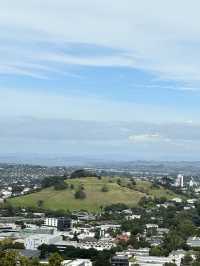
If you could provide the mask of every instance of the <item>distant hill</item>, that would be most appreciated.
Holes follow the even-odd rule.
[[[57,210],[61,209],[66,210],[79,210],[98,211],[102,205],[104,208],[105,206],[116,203],[124,203],[130,206],[135,206],[141,198],[145,196],[160,197],[172,198],[176,196],[174,193],[163,188],[159,188],[153,187],[151,183],[142,181],[138,182],[133,188],[128,188],[125,183],[123,184],[118,184],[117,179],[113,178],[104,177],[100,179],[96,177],[84,177],[86,178],[73,179],[69,179],[65,181],[68,185],[68,188],[63,190],[56,190],[52,187],[44,189],[38,192],[23,196],[12,198],[8,201],[15,206],[27,207],[28,206],[38,206],[38,202],[43,202],[43,207],[48,209]],[[84,187],[84,191],[86,194],[86,199],[75,199],[74,194],[80,187]]]

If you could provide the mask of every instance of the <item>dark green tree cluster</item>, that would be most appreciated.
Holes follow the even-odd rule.
[[[77,191],[76,191],[74,195],[75,199],[81,199],[82,200],[86,198],[87,196],[85,190],[84,192],[84,187],[82,186],[80,186]]]
[[[189,254],[187,254],[182,258],[181,262],[181,266],[200,266],[200,254],[198,254],[200,253],[196,254],[195,258]]]
[[[53,245],[44,245],[44,244],[39,247],[39,248],[44,256],[49,256],[50,254],[59,253],[63,259],[74,259],[79,258],[84,259],[88,259],[92,260],[94,266],[110,266],[110,258],[115,254],[116,250],[117,249],[106,250],[102,251],[98,251],[92,248],[90,249],[84,249],[76,248],[72,246],[68,246],[65,250],[61,252]]]
[[[78,169],[80,170],[75,170],[75,171],[71,173],[70,178],[73,179],[77,178],[92,177],[99,177],[96,173],[92,171],[88,171],[84,169]]]
[[[108,212],[119,212],[129,208],[128,205],[127,205],[123,203],[115,203],[117,204],[112,204],[105,207],[105,211]]]
[[[35,258],[33,259],[29,259],[25,257],[19,255],[19,253],[15,251],[1,251],[0,254],[0,265],[3,266],[17,266],[15,265],[24,266],[38,266],[40,265],[39,260]],[[59,264],[58,266],[60,266]]]
[[[61,176],[50,176],[52,177],[47,177],[43,179],[41,183],[42,187],[43,188],[52,187],[59,186],[59,185],[64,183],[65,177]]]

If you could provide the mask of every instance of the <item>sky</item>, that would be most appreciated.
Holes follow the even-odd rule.
[[[0,154],[28,154],[81,156],[122,160],[200,160],[200,19],[199,15],[200,5],[199,0],[170,0],[166,1],[154,0],[126,0],[122,1],[110,0],[17,0],[0,0]]]

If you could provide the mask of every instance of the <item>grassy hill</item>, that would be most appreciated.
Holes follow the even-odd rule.
[[[74,185],[74,189],[56,190],[53,188],[47,188],[35,193],[23,196],[12,198],[9,201],[12,205],[17,206],[25,207],[30,206],[36,206],[41,199],[44,203],[43,207],[48,209],[59,210],[57,209],[70,210],[79,210],[98,211],[100,208],[100,206],[104,206],[116,203],[124,203],[130,206],[137,205],[138,201],[145,195],[161,197],[164,196],[170,198],[177,196],[175,194],[166,190],[162,188],[151,188],[151,183],[147,182],[138,182],[136,186],[136,190],[121,186],[117,184],[116,179],[112,179],[105,177],[100,180],[94,177],[90,177],[86,178],[76,179],[71,179],[66,181],[69,185],[72,184]],[[86,199],[81,200],[79,199],[75,199],[74,196],[75,191],[81,186],[79,185],[83,185],[87,195]],[[108,192],[102,192],[101,190],[104,185],[108,188]]]

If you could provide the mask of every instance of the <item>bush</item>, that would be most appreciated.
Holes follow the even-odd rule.
[[[57,190],[63,190],[68,188],[68,184],[63,181],[60,181],[54,185],[54,189]]]
[[[76,178],[91,177],[98,177],[96,173],[94,172],[89,171],[82,169],[78,169],[80,170],[75,170],[75,171],[71,173],[70,178],[72,179]]]
[[[86,198],[86,194],[84,190],[82,189],[78,189],[80,190],[76,191],[74,195],[75,199],[85,199]]]
[[[115,203],[117,204],[112,204],[108,206],[105,207],[105,210],[106,212],[113,211],[113,212],[122,211],[129,208],[126,204],[122,203]]]
[[[101,190],[103,192],[108,192],[109,191],[108,186],[104,185]]]
[[[44,188],[55,186],[59,184],[63,184],[64,182],[64,180],[65,178],[61,176],[53,176],[49,177],[45,177],[42,181],[41,184],[43,189]]]

